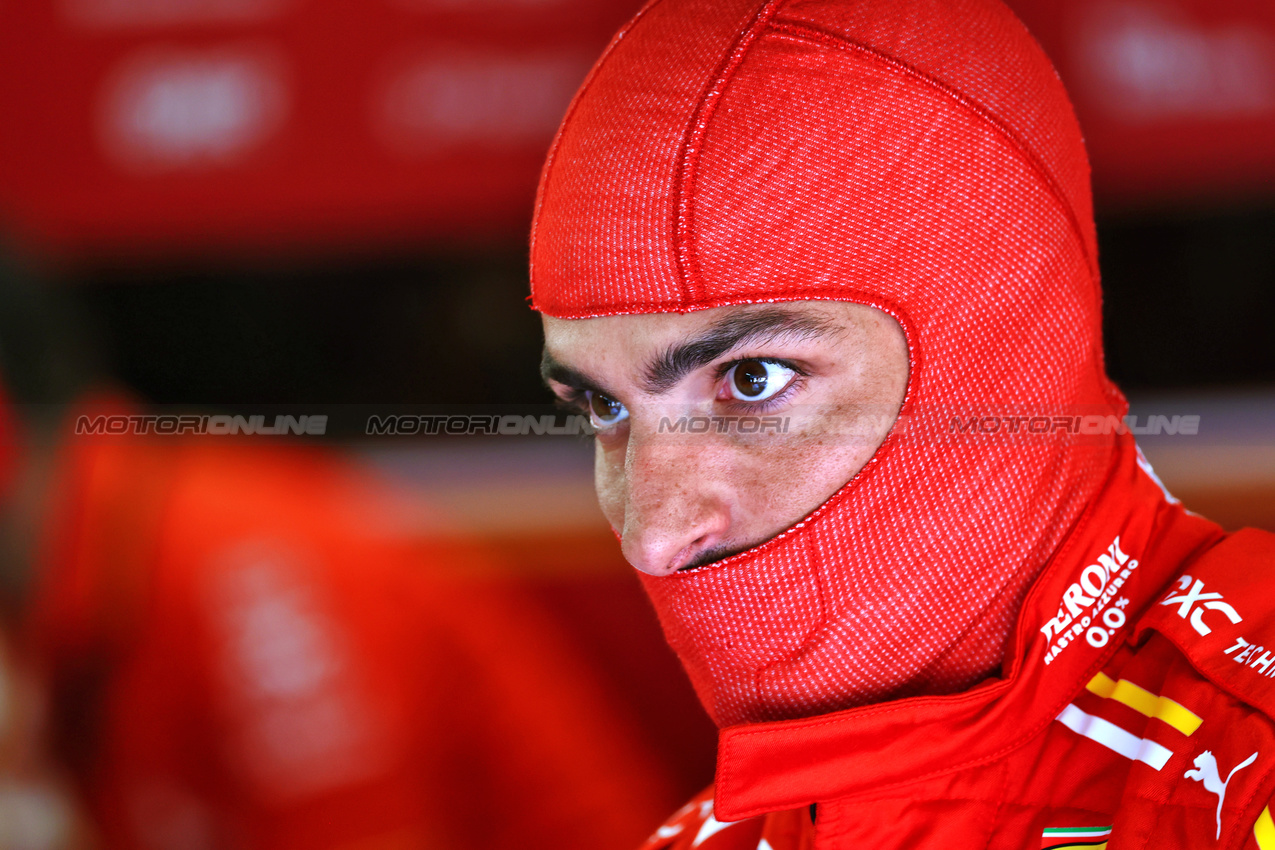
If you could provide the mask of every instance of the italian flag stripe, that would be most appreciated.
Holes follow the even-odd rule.
[[[1082,837],[1103,837],[1109,835],[1112,830],[1112,826],[1045,828],[1042,837],[1049,838]]]

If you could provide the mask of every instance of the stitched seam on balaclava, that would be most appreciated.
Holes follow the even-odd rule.
[[[736,41],[721,68],[698,101],[692,122],[688,127],[675,177],[674,194],[676,201],[673,225],[675,256],[686,303],[698,303],[704,296],[704,287],[692,249],[693,238],[691,216],[695,185],[696,169],[708,127],[731,79],[753,45],[784,0],[768,0],[757,13],[753,20]]]
[[[855,51],[942,92],[990,125],[1011,144],[1041,178],[1051,194],[1061,206],[1073,233],[1079,241],[1082,253],[1096,283],[1096,262],[1090,251],[1075,213],[1052,173],[1036,155],[1029,145],[991,112],[969,96],[905,62],[874,48],[803,22],[776,20],[771,22],[770,27],[776,33],[798,39],[820,43],[839,49]]]

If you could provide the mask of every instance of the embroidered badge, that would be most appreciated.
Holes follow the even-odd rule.
[[[1105,850],[1113,826],[1085,826],[1044,828],[1042,835],[1041,850],[1081,850]]]

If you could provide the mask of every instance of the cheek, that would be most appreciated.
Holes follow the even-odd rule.
[[[605,447],[600,440],[595,440],[595,457],[594,480],[597,497],[604,516],[613,528],[618,531],[624,527],[625,485],[625,475],[623,453]]]
[[[875,451],[872,441],[852,438],[823,422],[795,433],[741,448],[732,483],[742,515],[751,527],[743,531],[753,540],[768,538],[786,529],[812,512],[853,478]]]

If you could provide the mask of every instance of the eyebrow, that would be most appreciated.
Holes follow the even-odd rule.
[[[668,348],[649,362],[643,370],[642,387],[649,394],[657,394],[667,391],[692,372],[712,362],[733,349],[748,345],[759,345],[783,339],[802,341],[841,333],[843,329],[838,325],[823,318],[781,308],[767,308],[725,317],[692,338]],[[609,396],[613,395],[586,374],[559,361],[546,349],[543,354],[540,369],[542,380],[556,382],[577,391],[590,391]]]
[[[838,334],[843,330],[840,326],[826,319],[780,308],[767,308],[725,317],[691,339],[670,347],[650,362],[643,371],[643,388],[651,394],[662,393],[673,387],[687,375],[739,347],[766,344],[782,339],[802,341]]]
[[[540,370],[542,380],[547,384],[551,381],[564,385],[576,392],[590,391],[604,395],[609,395],[598,383],[583,373],[558,361],[546,348],[542,355]]]

